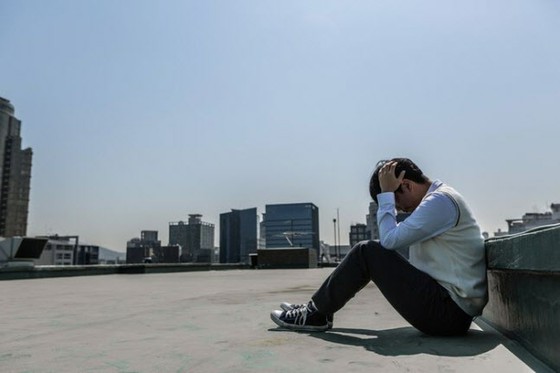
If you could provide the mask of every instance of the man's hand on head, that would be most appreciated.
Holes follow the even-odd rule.
[[[391,161],[382,166],[380,170],[378,175],[381,191],[382,192],[395,192],[400,186],[405,175],[405,170],[401,171],[397,178],[395,174],[395,170],[398,162]]]

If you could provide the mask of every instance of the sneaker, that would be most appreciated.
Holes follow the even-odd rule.
[[[307,304],[296,304],[285,302],[280,303],[280,308],[284,311],[290,311],[298,308],[307,307]],[[327,319],[329,323],[329,328],[327,329],[332,329],[333,325],[333,315],[327,315]],[[314,307],[314,306],[315,305],[311,306]]]
[[[271,313],[271,318],[278,326],[288,329],[300,331],[325,331],[332,328],[332,314],[330,317],[319,312],[315,307],[312,302],[310,302],[302,307],[293,308],[289,310],[276,310]],[[292,304],[286,303],[285,306],[288,306]]]

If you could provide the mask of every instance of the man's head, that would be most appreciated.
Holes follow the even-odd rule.
[[[369,189],[370,194],[373,200],[377,203],[377,195],[382,192],[379,180],[379,173],[383,166],[390,162],[396,162],[395,175],[397,178],[403,170],[405,173],[401,185],[395,191],[395,201],[398,209],[409,212],[415,209],[425,195],[430,184],[429,178],[425,176],[419,167],[408,158],[394,158],[390,160],[383,160],[378,162],[375,170],[370,180]]]

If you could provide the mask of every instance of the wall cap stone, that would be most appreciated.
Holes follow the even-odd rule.
[[[485,241],[487,260],[489,270],[495,269],[512,270],[542,271],[549,272],[560,272],[560,224],[555,224],[535,228],[524,232],[512,235],[490,238]]]

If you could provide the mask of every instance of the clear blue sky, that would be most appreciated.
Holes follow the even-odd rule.
[[[28,234],[79,234],[82,240],[125,252],[126,241],[146,229],[156,229],[166,245],[169,221],[186,220],[188,213],[199,213],[218,230],[219,214],[234,208],[258,207],[260,214],[267,203],[314,202],[320,209],[321,239],[333,243],[332,219],[340,208],[342,243],[347,242],[349,224],[365,221],[369,201],[367,181],[377,159],[406,155],[416,161],[429,177],[441,179],[457,188],[470,203],[484,230],[506,229],[505,218],[519,217],[526,211],[545,212],[550,202],[560,202],[559,144],[560,134],[560,3],[556,1],[349,1],[156,1],[134,0],[59,1],[1,0],[0,5],[0,95],[12,101],[23,124],[23,144],[34,149]]]

